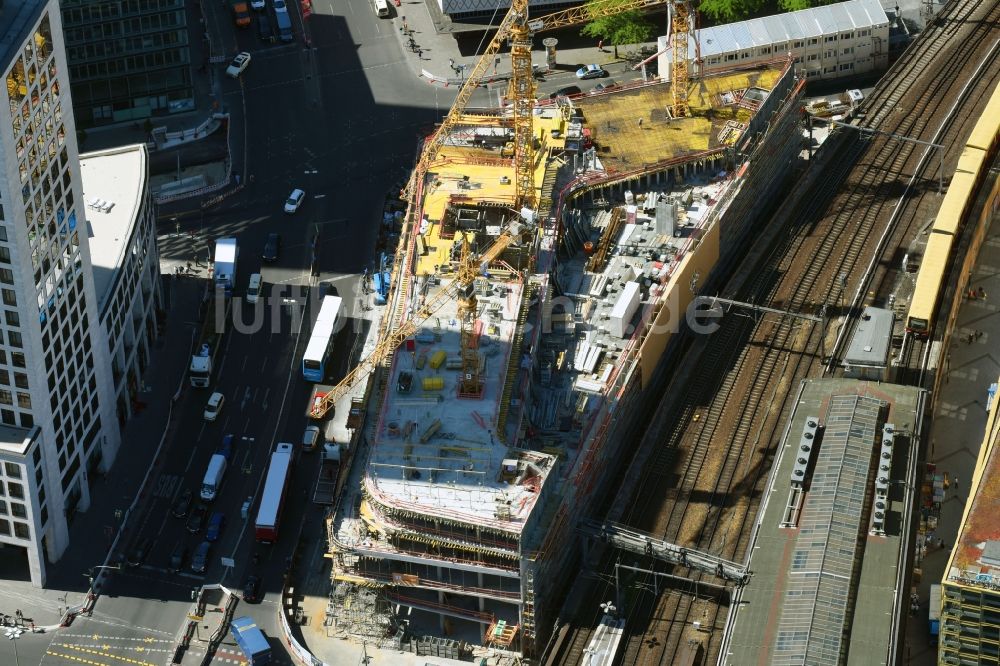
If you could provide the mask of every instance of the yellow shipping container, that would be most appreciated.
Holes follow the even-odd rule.
[[[444,387],[444,378],[439,376],[433,377],[426,377],[422,379],[422,386],[424,391],[441,391]]]
[[[447,357],[446,351],[440,350],[432,355],[430,359],[430,367],[433,369],[439,369],[444,363]]]

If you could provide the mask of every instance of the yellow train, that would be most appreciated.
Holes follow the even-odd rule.
[[[957,167],[932,228],[918,273],[906,323],[906,330],[917,337],[927,337],[931,330],[948,269],[951,255],[964,222],[976,200],[976,195],[992,164],[1000,138],[1000,85],[998,85],[966,143],[959,160]],[[1000,201],[1000,185],[990,193],[984,213],[988,216]]]

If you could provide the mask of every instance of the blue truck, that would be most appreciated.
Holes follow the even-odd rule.
[[[232,619],[231,626],[231,633],[247,660],[249,666],[262,666],[271,662],[271,646],[253,619],[247,616]]]

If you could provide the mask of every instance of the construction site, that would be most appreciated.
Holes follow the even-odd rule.
[[[361,423],[355,415],[356,464],[328,518],[329,556],[333,563],[328,623],[342,633],[391,649],[421,644],[425,654],[468,658],[477,648],[517,657],[541,654],[582,552],[576,524],[613,490],[610,482],[630,457],[641,415],[658,399],[665,377],[661,369],[677,338],[690,335],[688,310],[697,296],[716,285],[788,178],[801,145],[799,100],[803,89],[788,59],[698,77],[686,54],[692,18],[682,2],[672,3],[677,48],[673,81],[640,81],[585,98],[537,102],[530,67],[531,37],[541,30],[590,20],[578,7],[527,22],[526,2],[515,2],[443,124],[428,140],[408,188],[409,206],[395,260],[381,343],[338,387],[315,394],[310,415],[321,419],[370,373]],[[472,88],[508,38],[514,67],[509,107],[467,111]],[[622,4],[609,2],[607,12],[621,11]]]

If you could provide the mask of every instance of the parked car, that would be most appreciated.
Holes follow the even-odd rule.
[[[236,55],[231,63],[226,70],[226,74],[232,78],[238,78],[248,66],[251,60],[251,55],[247,52],[241,52]]]
[[[233,443],[235,436],[232,434],[226,434],[223,438],[221,443],[217,451],[219,454],[226,458],[227,462],[232,460]]]
[[[280,254],[281,238],[278,233],[269,233],[266,240],[262,254],[262,259],[266,262],[273,262],[277,260]],[[288,208],[286,204],[286,213]]]
[[[317,447],[317,443],[320,438],[320,428],[314,425],[310,425],[305,428],[302,441],[302,449],[305,451],[313,451]]]
[[[579,68],[576,72],[576,76],[578,79],[585,80],[597,78],[603,78],[608,76],[608,72],[599,65],[595,64],[590,64]]]
[[[168,568],[171,573],[175,573],[181,570],[187,561],[189,556],[189,550],[187,545],[183,543],[178,543],[175,546],[171,554]]]
[[[248,603],[257,603],[260,599],[259,595],[260,589],[260,577],[251,574],[246,580],[244,585],[243,600]]]
[[[224,397],[222,393],[218,392],[212,393],[207,402],[203,415],[205,421],[211,422],[216,420],[224,404]]]
[[[129,567],[138,567],[143,563],[148,555],[152,543],[151,539],[147,537],[142,537],[128,556],[127,563]]]
[[[597,94],[606,91],[610,90],[617,87],[616,81],[612,79],[605,80],[607,81],[599,83],[592,88],[589,94]]]
[[[273,8],[276,13],[280,12],[287,13],[287,8],[285,0],[272,0],[272,4]]]
[[[206,531],[205,539],[210,542],[218,541],[225,523],[225,515],[221,512],[214,512],[210,517]]]
[[[186,524],[186,529],[191,533],[195,534],[201,530],[204,526],[206,516],[208,509],[206,505],[199,503],[192,511]]]
[[[207,541],[203,541],[196,549],[192,557],[190,567],[193,572],[198,573],[204,573],[208,566],[208,561],[211,549],[211,543]]]
[[[193,491],[190,489],[186,489],[181,495],[177,497],[173,504],[171,511],[172,515],[176,518],[185,518],[190,510],[193,499]]]
[[[260,11],[266,9],[266,4],[265,0],[251,0],[251,6],[253,10]]]
[[[273,28],[269,17],[266,12],[262,12],[256,15],[257,30],[258,38],[264,42],[273,43],[275,39]]]
[[[305,195],[304,191],[296,188],[291,192],[284,205],[284,212],[291,214],[296,212],[301,205]]]
[[[566,86],[550,94],[549,99],[554,100],[560,97],[567,97],[582,94],[582,90],[577,86]]]

